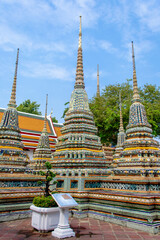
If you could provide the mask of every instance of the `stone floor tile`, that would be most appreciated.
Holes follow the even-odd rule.
[[[114,236],[109,237],[105,235],[104,234],[104,238],[102,239],[107,240],[116,240],[118,239]],[[90,240],[91,240],[91,239],[90,238]],[[98,239],[97,238],[97,240],[98,240]]]
[[[125,235],[116,235],[115,233],[115,236],[118,240],[123,238],[125,240],[129,239],[129,237]]]
[[[142,240],[156,240],[155,237],[151,236],[144,236],[143,235]],[[159,237],[159,239],[160,239],[160,238]]]
[[[77,219],[71,218],[70,220],[71,226],[76,234],[76,237],[66,238],[68,240],[124,240],[160,240],[160,234],[156,235],[151,234],[141,231],[132,229],[118,225],[110,223],[95,219],[88,219],[90,218],[82,219]],[[29,219],[25,219],[1,223],[0,224],[0,240],[37,240],[56,240],[58,239],[51,236],[51,232],[47,233],[40,233],[32,228],[31,223],[31,219],[27,218]]]
[[[136,236],[134,237],[129,237],[129,240],[143,240],[141,236]]]
[[[1,238],[0,239],[1,240],[12,240],[12,238],[8,237],[4,237],[6,238],[3,237]]]

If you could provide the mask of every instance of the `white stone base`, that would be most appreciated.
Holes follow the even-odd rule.
[[[52,236],[59,238],[63,238],[76,236],[75,235],[75,234],[71,228],[70,227],[69,222],[68,224],[69,216],[69,209],[67,208],[60,208],[60,215],[58,227],[53,231],[52,232]]]
[[[52,232],[52,236],[55,237],[59,238],[74,237],[75,235],[75,234],[71,228],[70,227],[66,229],[63,229],[58,227],[53,231]]]

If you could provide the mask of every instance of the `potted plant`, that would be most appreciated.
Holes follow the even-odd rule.
[[[30,208],[32,211],[32,227],[40,231],[50,231],[57,227],[59,220],[59,209],[56,202],[54,200],[51,195],[51,193],[50,186],[56,184],[56,180],[51,184],[51,181],[54,179],[55,175],[51,170],[52,166],[49,162],[45,162],[46,171],[40,171],[37,173],[45,177],[43,182],[41,181],[38,182],[40,186],[44,193],[44,195],[42,196],[38,196],[33,199],[33,203]]]

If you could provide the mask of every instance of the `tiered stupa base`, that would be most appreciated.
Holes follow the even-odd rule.
[[[155,234],[159,232],[160,222],[160,215],[159,211],[160,207],[160,198],[159,194],[151,193],[145,192],[147,193],[121,191],[113,190],[95,190],[91,191],[77,193],[72,193],[72,195],[79,203],[78,208],[72,209],[75,217],[81,218],[86,217],[90,217],[103,220],[109,222],[115,223],[121,225],[148,232]]]
[[[39,187],[37,182],[42,179],[42,177],[25,173],[20,174],[16,173],[0,173],[0,206],[1,204],[0,211],[0,222],[24,218],[28,217],[31,215],[30,206],[32,202],[34,197],[43,194],[41,189]]]
[[[156,233],[159,231],[160,223],[160,194],[159,196],[160,185],[159,187],[160,176],[156,177],[128,176],[109,176],[100,177],[90,178],[86,178],[84,182],[84,191],[79,192],[73,191],[69,191],[79,204],[77,208],[71,210],[74,212],[74,216],[82,218],[87,216],[122,225],[152,233]]]

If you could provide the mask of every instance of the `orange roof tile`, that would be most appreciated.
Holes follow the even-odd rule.
[[[57,136],[60,137],[58,136],[62,136],[61,131],[61,127],[54,126],[55,131]]]
[[[36,118],[34,114],[32,117],[30,113],[29,116],[26,116],[19,112],[18,118],[19,122],[19,128],[22,130],[26,130],[42,132],[44,125],[44,117],[36,116]],[[51,129],[49,125],[49,121],[47,121],[47,130],[49,134],[51,133]],[[0,121],[1,121],[3,114],[3,112],[0,112]]]
[[[26,130],[35,131],[42,132],[44,125],[44,119],[40,119],[32,117],[29,116],[29,117],[19,115],[18,117],[19,121],[19,126],[22,131],[22,129]],[[51,133],[51,131],[48,121],[47,122],[47,132],[50,133]]]
[[[25,148],[36,148],[38,143],[38,141],[44,126],[44,116],[34,115],[36,114],[31,114],[20,112],[18,112],[19,125],[21,133],[23,143]],[[61,132],[60,130],[63,125],[61,124],[56,123],[52,124],[48,118],[47,121],[47,129],[49,136],[50,145],[51,149],[55,149],[55,145],[52,144],[56,143],[56,141],[57,137],[61,136]],[[0,108],[0,123],[5,109]]]

